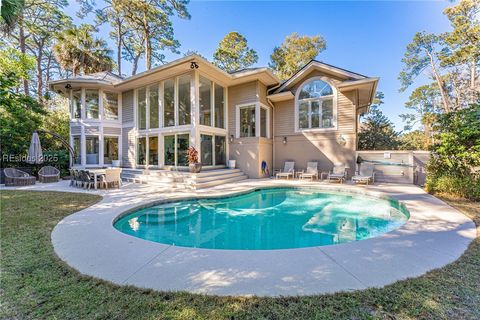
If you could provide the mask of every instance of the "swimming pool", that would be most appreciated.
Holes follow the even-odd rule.
[[[188,247],[216,249],[247,250],[260,250],[283,249],[330,245],[371,238],[398,228],[408,220],[409,214],[405,207],[394,200],[389,200],[357,194],[327,192],[322,190],[306,188],[263,188],[244,194],[219,198],[196,199],[164,203],[156,205],[127,214],[114,222],[114,227],[121,232],[140,238],[165,244]]]

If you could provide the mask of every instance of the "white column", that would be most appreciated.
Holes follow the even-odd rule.
[[[190,135],[190,145],[194,147],[199,151],[200,145],[200,135],[199,126],[200,121],[199,98],[199,75],[198,71],[194,71],[193,74],[191,84],[191,103],[192,101],[191,110],[191,121],[192,125]]]
[[[85,93],[85,89],[83,88],[81,88],[81,119],[86,119],[86,104]]]
[[[260,137],[260,117],[260,103],[257,102],[255,105],[255,137]]]
[[[81,165],[84,166],[86,165],[86,143],[85,128],[83,124],[81,127],[81,132],[80,147],[81,161]]]

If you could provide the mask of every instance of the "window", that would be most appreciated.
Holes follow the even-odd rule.
[[[191,78],[189,74],[178,78],[178,90],[179,94],[178,101],[179,105],[178,110],[178,125],[186,125],[191,123],[191,105],[190,86],[191,86],[190,82]]]
[[[148,91],[149,101],[149,128],[158,128],[159,126],[159,86],[160,85],[157,84],[150,86]]]
[[[334,94],[332,86],[323,80],[317,79],[308,82],[300,88],[297,104],[298,127],[300,129],[335,128],[334,117]]]
[[[240,110],[240,137],[255,137],[256,135],[255,120],[255,112],[256,106],[254,105],[250,105],[252,106],[241,107]]]
[[[224,136],[215,136],[215,165],[225,165],[226,163],[226,137]]]
[[[98,136],[86,136],[86,164],[99,164],[99,140]]]
[[[165,80],[164,83],[164,119],[163,126],[165,127],[174,126],[175,124],[175,84],[174,80]]]
[[[260,136],[266,138],[267,138],[267,123],[268,125],[267,116],[267,109],[266,109],[262,107],[260,109]]]
[[[139,137],[137,143],[137,165],[146,165],[146,137]]]
[[[147,106],[146,95],[146,88],[142,88],[138,90],[137,95],[137,108],[138,128],[141,129],[146,129],[146,110]]]
[[[176,135],[168,135],[164,136],[164,164],[172,166],[188,166],[187,157],[187,150],[189,146],[189,134],[178,134]]]
[[[81,137],[79,136],[73,136],[73,147],[75,158],[74,156],[73,163],[76,164],[81,164]]]
[[[99,95],[97,90],[85,90],[85,96],[86,114],[86,118],[89,119],[98,119],[99,115]]]
[[[104,137],[104,164],[112,164],[112,160],[118,160],[118,137]]]
[[[118,120],[118,94],[116,93],[104,92],[103,95],[103,101],[104,119],[107,120]]]
[[[215,121],[214,126],[220,128],[225,128],[224,121],[224,105],[225,107],[224,98],[224,89],[221,85],[215,84],[214,91],[215,95],[214,100],[214,107]]]
[[[203,77],[200,77],[199,90],[200,117],[200,125],[212,126],[211,111],[211,99],[212,81],[209,80]]]
[[[201,163],[206,166],[217,165],[225,165],[226,161],[226,136],[221,136],[205,134],[201,134]]]
[[[81,90],[74,90],[72,91],[71,110],[72,118],[78,119],[81,118]]]
[[[201,164],[206,166],[213,165],[213,146],[212,141],[213,143],[213,137],[210,135],[203,135],[202,133],[201,138],[201,160],[200,158]]]
[[[148,164],[151,165],[158,166],[158,137],[156,136],[151,136],[153,137],[149,137],[149,145],[148,143],[149,149],[149,160]]]

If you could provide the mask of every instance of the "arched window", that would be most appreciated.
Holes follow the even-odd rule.
[[[297,92],[297,99],[296,103],[297,127],[298,130],[312,129],[335,128],[336,101],[334,88],[330,84],[323,80],[317,78],[309,81],[302,85]]]

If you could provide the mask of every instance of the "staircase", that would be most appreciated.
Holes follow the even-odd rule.
[[[219,169],[205,170],[199,173],[193,173],[181,171],[157,170],[132,169],[124,168],[121,175],[123,181],[144,184],[161,187],[168,187],[174,189],[201,189],[239,181],[247,179],[247,176],[239,169]]]

